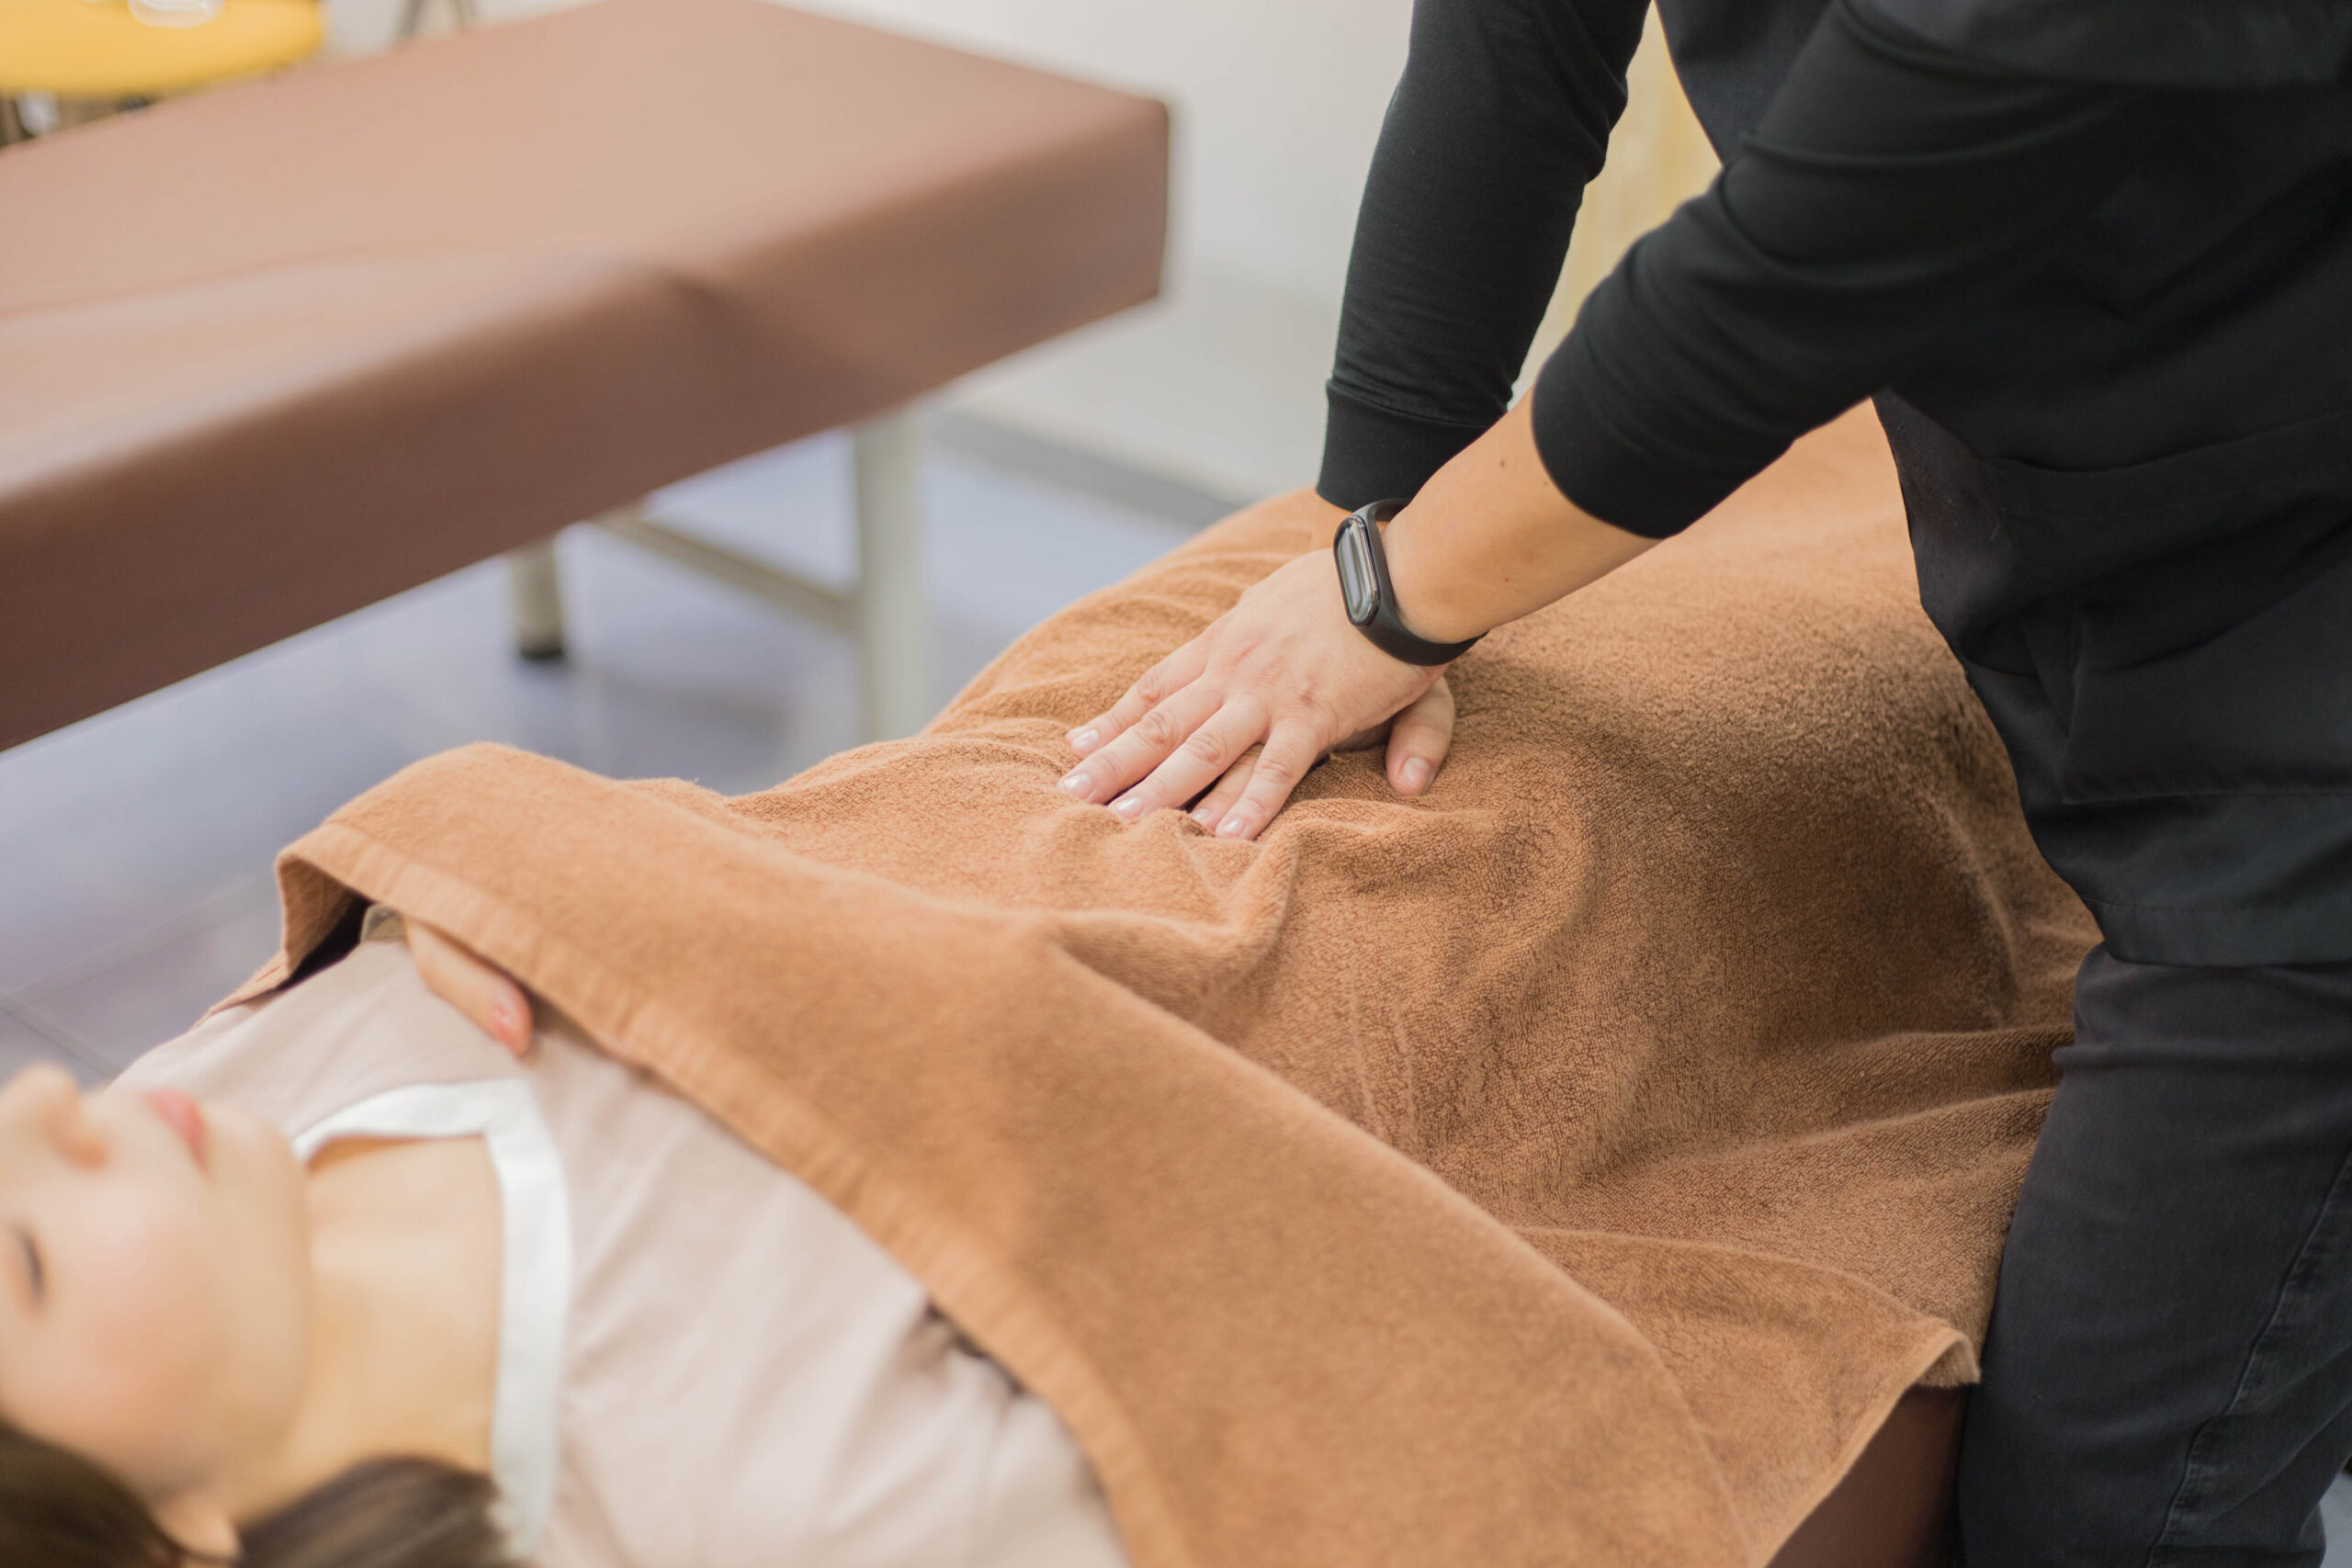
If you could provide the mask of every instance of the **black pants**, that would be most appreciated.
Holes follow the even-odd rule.
[[[1972,1398],[1962,1451],[1958,1512],[1967,1568],[2138,1568],[2143,1564],[2318,1564],[2324,1546],[2316,1504],[2352,1452],[2352,964],[2231,969],[2126,964],[2098,948],[2086,960],[2076,986],[2076,1041],[2055,1056],[2064,1075],[2008,1234],[1980,1386]]]

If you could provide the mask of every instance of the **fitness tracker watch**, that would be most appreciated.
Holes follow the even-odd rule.
[[[1398,613],[1381,537],[1381,526],[1407,504],[1402,499],[1373,502],[1350,514],[1340,525],[1332,544],[1346,612],[1351,622],[1380,649],[1404,662],[1425,666],[1448,663],[1470,649],[1479,638],[1442,644],[1424,639],[1406,628]]]

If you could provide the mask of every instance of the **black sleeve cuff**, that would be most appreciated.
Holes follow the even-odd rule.
[[[1317,491],[1324,500],[1350,511],[1380,500],[1413,498],[1423,483],[1457,453],[1484,434],[1485,427],[1427,421],[1365,402],[1328,385],[1327,433]]]
[[[1659,458],[1623,435],[1601,412],[1581,332],[1573,332],[1546,362],[1532,390],[1532,427],[1538,453],[1549,476],[1567,499],[1594,518],[1643,536],[1660,539],[1677,534],[1712,509],[1759,469],[1731,471],[1702,469]]]

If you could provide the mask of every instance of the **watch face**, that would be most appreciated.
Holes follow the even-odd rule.
[[[1360,519],[1351,519],[1335,542],[1335,554],[1345,608],[1351,622],[1360,626],[1370,623],[1377,610],[1377,584],[1365,536],[1366,525]]]

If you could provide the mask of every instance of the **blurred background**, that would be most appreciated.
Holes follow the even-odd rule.
[[[1180,6],[1129,0],[810,0],[806,8],[1161,98],[1174,109],[1176,157],[1168,284],[1162,300],[994,367],[953,390],[943,405],[1232,500],[1252,500],[1313,482],[1321,446],[1323,401],[1358,198],[1390,92],[1405,62],[1410,0],[1191,0]],[[1717,163],[1675,81],[1653,18],[1632,72],[1630,105],[1611,141],[1607,171],[1589,193],[1559,293],[1531,357],[1536,363],[1566,330],[1576,305],[1632,240],[1706,184]],[[406,0],[333,0],[329,48],[360,53],[390,42]],[[568,0],[476,0],[486,21],[557,8]]]
[[[413,760],[473,739],[504,740],[613,775],[678,774],[731,793],[769,784],[860,739],[855,649],[848,640],[600,534],[575,527],[558,543],[569,614],[568,658],[537,664],[516,659],[502,562],[489,560],[0,754],[0,1066],[47,1055],[96,1080],[187,1024],[275,950],[274,852],[346,799]],[[1114,581],[1238,505],[1314,480],[1340,299],[1359,191],[1408,38],[1408,0],[819,0],[834,16],[1165,99],[1174,112],[1173,194],[1166,287],[1159,300],[1001,362],[925,400],[918,413],[933,702],[943,701],[1019,632],[1075,598]],[[856,574],[848,440],[837,432],[750,457],[656,496],[662,514],[821,581],[845,583]],[[1633,71],[1633,94],[1531,363],[1539,360],[1626,243],[1705,183],[1715,164],[1667,67],[1653,28]],[[325,59],[394,47],[406,0],[325,0]],[[90,107],[32,96],[14,104],[25,129],[70,137]],[[492,28],[554,6],[546,0],[477,0],[477,25]],[[421,30],[447,31],[446,0],[430,0]]]

